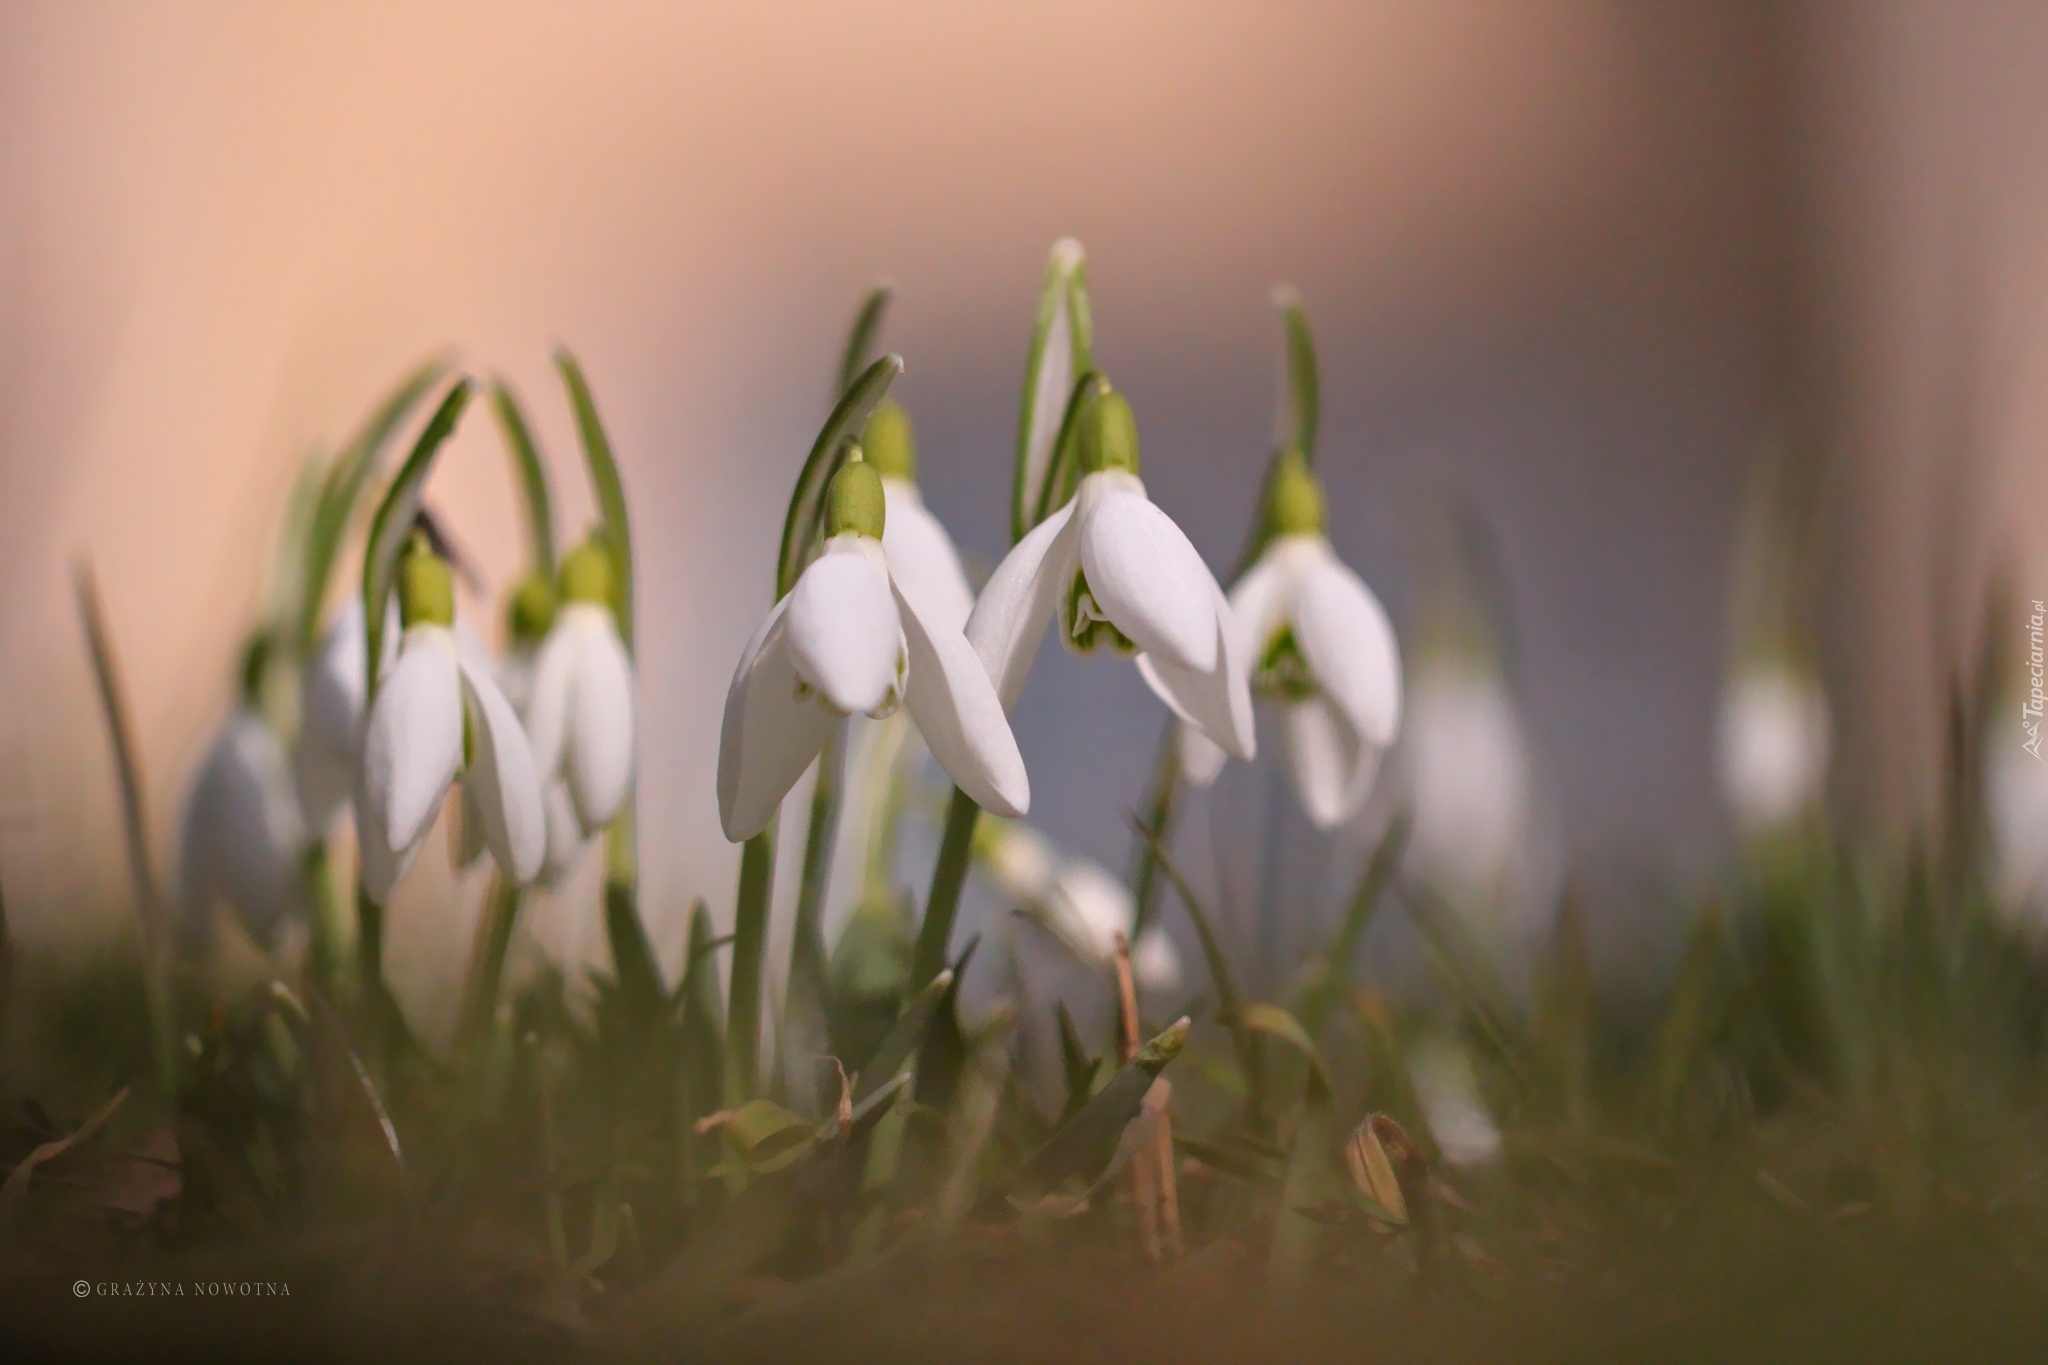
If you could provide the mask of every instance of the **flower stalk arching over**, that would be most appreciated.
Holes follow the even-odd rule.
[[[533,881],[541,869],[546,840],[542,792],[526,733],[479,651],[462,647],[455,632],[453,586],[448,567],[416,533],[399,564],[397,587],[403,635],[395,664],[381,684],[366,723],[356,791],[356,822],[362,858],[362,889],[374,904],[385,904],[416,856],[450,787],[460,779],[480,818],[485,843],[507,880],[522,885]]]
[[[1354,817],[1364,805],[1383,756],[1398,732],[1401,706],[1401,664],[1395,634],[1380,603],[1359,576],[1337,558],[1326,537],[1325,499],[1320,485],[1297,450],[1282,454],[1268,489],[1264,548],[1230,593],[1232,628],[1241,656],[1253,662],[1252,686],[1283,707],[1287,760],[1298,797],[1315,827],[1328,830]],[[1197,786],[1213,781],[1225,759],[1221,750],[1198,733],[1187,732],[1182,743],[1185,776]]]
[[[614,614],[613,564],[606,548],[593,538],[566,556],[560,572],[560,604],[534,658],[530,694],[523,708],[536,767],[544,784],[563,782],[585,838],[606,827],[623,808],[632,787],[635,766],[636,728],[633,669]]]
[[[879,476],[866,460],[852,457],[833,478],[827,494],[826,536],[820,552],[769,614],[743,652],[730,688],[723,721],[718,773],[720,820],[728,838],[739,843],[767,829],[784,797],[823,747],[836,721],[853,713],[884,717],[905,705],[932,754],[956,784],[982,806],[1004,816],[1020,815],[1029,807],[1029,786],[1025,768],[996,691],[963,634],[931,616],[922,594],[913,594],[897,581],[883,546],[886,498]]]
[[[1139,476],[1136,419],[1122,394],[1109,390],[1091,398],[1077,419],[1081,475],[1074,497],[1023,536],[990,577],[969,620],[966,631],[1007,708],[1015,704],[1047,626],[1057,617],[1063,642],[1079,653],[1104,645],[1132,656],[1148,685],[1174,712],[1232,756],[1249,760],[1256,750],[1246,665],[1229,628],[1230,610],[1222,591],[1184,533],[1147,496]]]

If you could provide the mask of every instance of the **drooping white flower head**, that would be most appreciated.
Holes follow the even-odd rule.
[[[1126,886],[1093,860],[1065,856],[1039,831],[1019,823],[984,821],[977,828],[977,853],[984,868],[1009,897],[1032,912],[1082,962],[1104,971],[1113,964],[1118,936],[1130,937],[1137,917],[1134,899]],[[1177,949],[1161,925],[1153,923],[1131,945],[1133,975],[1138,986],[1149,991],[1171,992],[1181,984],[1182,972]]]
[[[1219,586],[1183,532],[1148,499],[1139,477],[1136,422],[1123,395],[1112,391],[1095,397],[1079,418],[1081,477],[1074,497],[1021,538],[989,578],[969,620],[966,631],[1007,707],[1015,704],[1047,626],[1057,617],[1063,642],[1080,652],[1104,645],[1135,657],[1142,677],[1173,711],[1235,758],[1251,758],[1256,749],[1246,667],[1228,625],[1231,610]]]
[[[1742,668],[1731,681],[1723,697],[1717,732],[1717,759],[1724,796],[1740,827],[1751,835],[1781,828],[1813,809],[1821,799],[1826,777],[1830,736],[1829,708],[1818,682],[1788,664],[1760,663]]]
[[[366,636],[361,598],[352,594],[336,613],[301,672],[301,731],[292,758],[297,797],[308,829],[324,836],[351,801],[361,749],[366,689]],[[395,661],[400,630],[394,602],[383,637],[380,678]]]
[[[633,670],[612,607],[613,568],[610,553],[593,539],[568,554],[561,569],[561,604],[534,661],[530,696],[524,711],[537,767],[544,782],[559,779],[565,783],[583,834],[588,837],[612,822],[631,792],[637,754]]]
[[[1424,663],[1410,689],[1405,741],[1413,820],[1408,855],[1423,876],[1467,909],[1483,909],[1511,891],[1509,883],[1529,855],[1532,830],[1531,765],[1521,720],[1504,678],[1476,660],[1453,655]]]
[[[479,649],[463,647],[454,628],[453,584],[447,567],[417,535],[399,564],[398,589],[403,634],[397,659],[377,693],[367,721],[355,799],[363,887],[373,902],[385,903],[417,854],[449,789],[459,777],[474,806],[484,841],[503,874],[518,885],[534,881],[545,854],[546,833],[541,786],[525,732]]]
[[[1397,734],[1401,701],[1400,659],[1394,633],[1381,605],[1360,578],[1337,558],[1324,535],[1324,499],[1320,485],[1297,452],[1283,455],[1268,494],[1266,547],[1231,591],[1232,629],[1239,655],[1251,663],[1253,688],[1275,699],[1283,709],[1288,763],[1301,804],[1317,828],[1330,829],[1354,817],[1366,802],[1382,756]],[[1190,729],[1182,735],[1183,772],[1197,786],[1213,781],[1224,761],[1223,751]]]
[[[880,477],[887,510],[882,541],[894,583],[907,595],[917,599],[925,619],[952,632],[963,632],[975,599],[951,536],[925,505],[916,482],[915,434],[906,411],[892,399],[884,399],[869,419],[862,438],[863,455]]]
[[[180,910],[185,938],[194,943],[207,942],[216,900],[227,901],[254,942],[269,947],[283,924],[305,910],[303,863],[308,844],[284,747],[265,718],[245,700],[227,719],[199,771],[186,805],[180,835]]]
[[[738,842],[765,830],[788,791],[817,755],[839,717],[862,713],[880,718],[905,705],[927,745],[952,780],[982,808],[1002,816],[1021,815],[1029,805],[1029,786],[1024,764],[989,676],[963,635],[928,614],[923,594],[912,595],[896,579],[884,548],[885,494],[873,466],[856,458],[836,473],[827,493],[826,537],[822,549],[768,616],[744,650],[728,694],[721,737],[718,788],[722,827],[729,839]]]

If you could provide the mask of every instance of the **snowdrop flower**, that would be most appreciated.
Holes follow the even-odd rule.
[[[1504,680],[1491,668],[1474,659],[1452,655],[1425,663],[1411,687],[1406,747],[1414,819],[1408,852],[1425,877],[1468,910],[1498,901],[1527,857],[1533,819],[1530,762],[1521,722]]]
[[[546,837],[541,788],[525,732],[477,649],[464,649],[455,636],[452,577],[445,562],[432,553],[423,535],[415,535],[400,563],[397,586],[403,635],[396,661],[378,691],[367,721],[355,800],[364,890],[375,903],[384,903],[415,858],[451,785],[460,777],[466,794],[474,798],[485,842],[504,875],[519,885],[531,882],[541,869]]]
[[[1002,816],[1020,815],[1029,805],[1028,777],[996,691],[966,638],[928,615],[924,594],[905,590],[883,548],[886,496],[874,467],[857,457],[840,469],[828,490],[826,536],[821,551],[770,613],[743,652],[727,697],[717,777],[721,822],[728,839],[741,842],[767,828],[785,795],[820,751],[838,718],[857,713],[883,717],[906,705],[930,751],[954,782],[981,807]]]
[[[283,923],[304,908],[302,870],[308,839],[298,806],[286,753],[274,730],[246,696],[226,722],[203,763],[186,804],[180,839],[180,906],[187,939],[202,944],[209,937],[211,912],[217,899],[227,901],[252,939],[268,948]]]
[[[1111,391],[1094,398],[1079,418],[1080,479],[1076,496],[1023,537],[991,575],[968,622],[967,632],[1007,708],[1015,703],[1047,626],[1057,616],[1063,642],[1081,653],[1103,645],[1135,658],[1147,685],[1177,714],[1235,758],[1250,759],[1256,750],[1245,662],[1229,630],[1230,610],[1223,593],[1184,533],[1148,499],[1137,473],[1139,456],[1135,418],[1122,394]]]
[[[347,805],[354,787],[361,746],[366,683],[366,636],[361,598],[353,594],[335,616],[302,670],[300,736],[293,755],[294,778],[299,802],[308,829],[324,836]],[[400,628],[394,603],[384,632],[379,677],[388,671],[394,660]]]
[[[986,821],[977,827],[977,853],[985,869],[1010,898],[1040,915],[1042,921],[1080,960],[1100,970],[1113,966],[1117,937],[1132,934],[1136,905],[1128,888],[1093,860],[1065,857],[1039,832],[1022,824]],[[1141,989],[1163,992],[1176,990],[1182,981],[1181,962],[1172,940],[1156,922],[1139,935],[1131,950],[1133,975]]]
[[[1753,834],[1780,828],[1819,804],[1826,776],[1830,725],[1827,701],[1817,682],[1786,664],[1766,663],[1743,668],[1730,683],[1722,703],[1717,732],[1717,752],[1723,793],[1741,828]]]
[[[1325,503],[1321,486],[1297,451],[1282,455],[1267,499],[1267,545],[1229,595],[1236,652],[1253,665],[1252,686],[1283,706],[1288,762],[1298,797],[1316,828],[1331,829],[1355,816],[1366,800],[1383,754],[1395,737],[1400,711],[1400,663],[1394,634],[1381,605],[1360,578],[1335,556],[1325,535]],[[1182,735],[1183,772],[1192,783],[1206,786],[1219,773],[1225,754],[1191,729]]]
[[[1466,1167],[1486,1164],[1501,1155],[1502,1135],[1481,1094],[1466,1051],[1454,1043],[1434,1038],[1420,1045],[1413,1054],[1409,1068],[1420,1107],[1445,1161],[1454,1166]]]
[[[632,667],[612,608],[613,570],[610,553],[593,538],[567,555],[560,572],[560,606],[534,660],[530,696],[524,711],[536,766],[544,782],[563,780],[585,837],[611,823],[630,795],[635,767],[635,709]]]
[[[916,482],[915,436],[908,416],[899,404],[885,398],[870,418],[862,438],[863,456],[881,478],[886,513],[882,542],[893,580],[904,593],[919,600],[922,617],[952,632],[963,631],[975,600],[951,536],[925,506]]]

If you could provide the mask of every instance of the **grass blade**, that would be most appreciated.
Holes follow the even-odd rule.
[[[853,1094],[854,1105],[860,1105],[896,1076],[922,1044],[942,1002],[951,989],[956,974],[947,969],[929,982],[910,1002],[878,1046],[873,1056],[861,1064]]]
[[[858,310],[843,351],[834,398],[845,393],[871,363],[873,350],[880,334],[887,309],[893,299],[893,286],[885,281],[873,286]]]
[[[1127,1126],[1137,1117],[1152,1083],[1184,1047],[1191,1024],[1184,1017],[1151,1040],[1095,1094],[1082,1110],[1057,1128],[1047,1140],[1005,1183],[1008,1194],[1028,1198],[1050,1191],[1064,1181],[1078,1175],[1094,1182],[1112,1163]]]

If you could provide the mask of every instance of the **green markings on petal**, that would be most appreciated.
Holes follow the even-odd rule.
[[[776,598],[789,593],[820,540],[825,520],[825,494],[833,476],[904,366],[901,357],[890,353],[874,361],[847,388],[822,427],[799,474],[785,518],[777,562]]]
[[[917,457],[914,430],[907,412],[892,399],[884,399],[869,418],[860,441],[866,459],[881,477],[915,482],[917,469]]]
[[[362,587],[368,661],[382,658],[386,608],[392,592],[400,554],[412,534],[419,512],[424,484],[443,445],[453,433],[473,392],[473,381],[464,376],[453,385],[427,423],[380,504],[373,519],[364,560]],[[366,697],[373,698],[379,681],[373,664],[367,668]]]
[[[1260,656],[1252,678],[1253,688],[1264,694],[1296,702],[1310,700],[1320,692],[1319,685],[1301,652],[1291,626],[1284,626],[1271,640]]]
[[[1139,652],[1137,646],[1104,615],[1092,594],[1084,571],[1078,571],[1069,585],[1062,604],[1063,639],[1080,654],[1106,647],[1122,657],[1133,657]]]
[[[405,553],[400,562],[397,580],[401,625],[408,628],[418,623],[452,627],[454,618],[454,592],[453,575],[447,562],[434,552],[426,535],[416,529],[408,540]]]
[[[862,458],[860,447],[854,446],[829,485],[827,499],[826,538],[850,533],[880,540],[885,524],[885,498],[880,476],[875,467]]]

